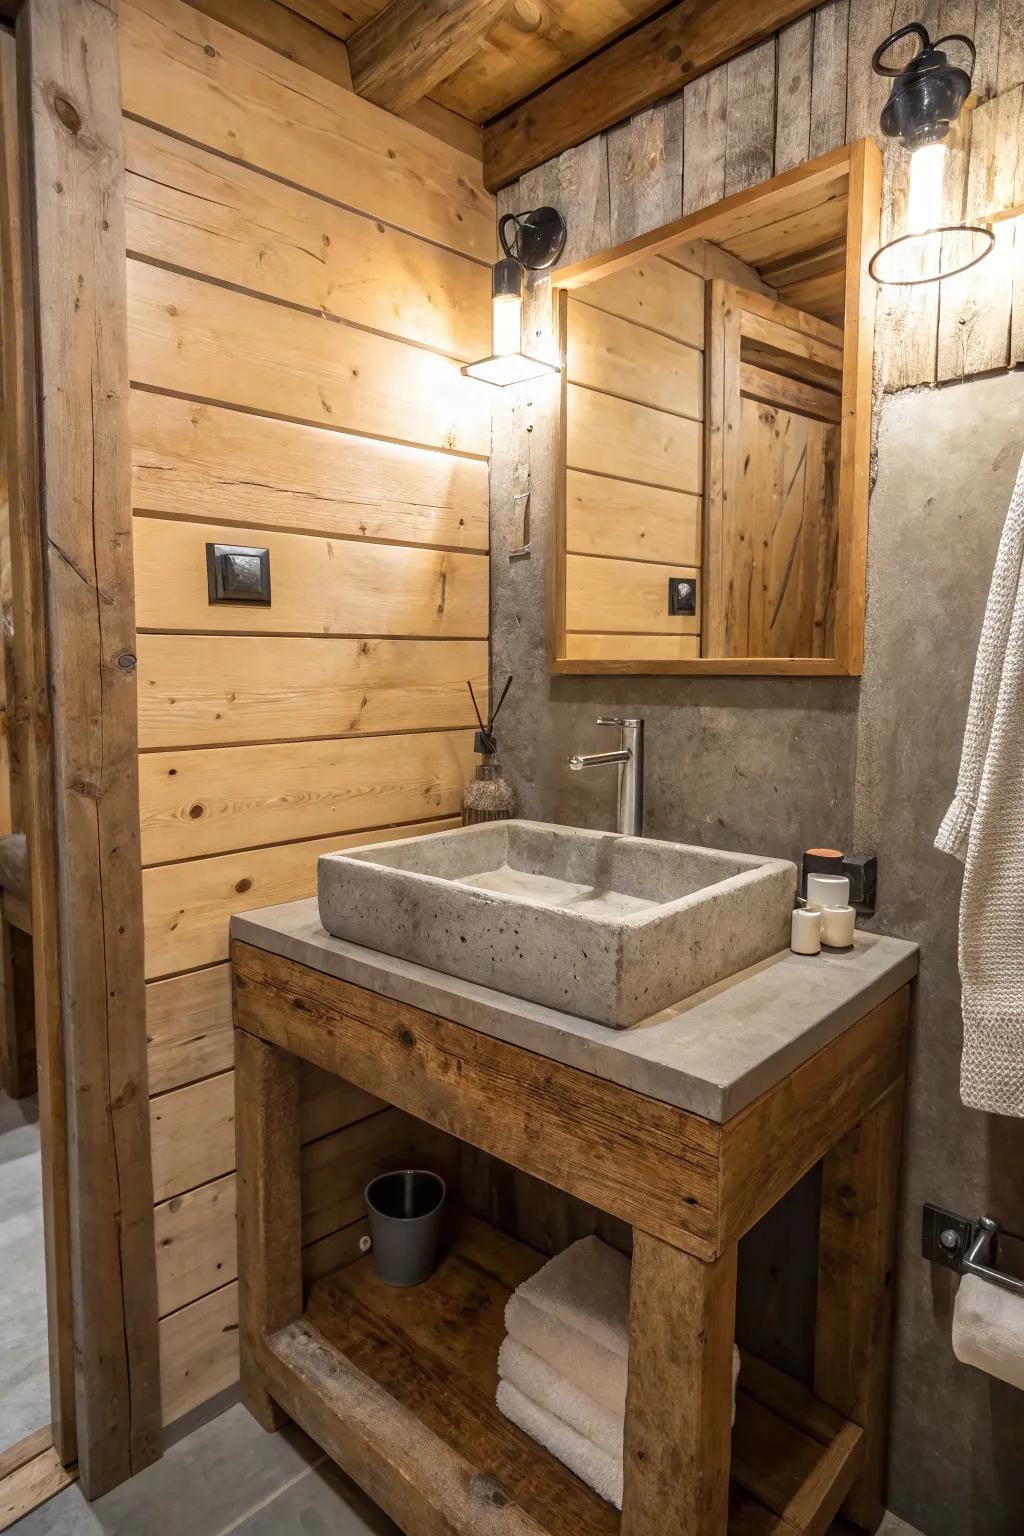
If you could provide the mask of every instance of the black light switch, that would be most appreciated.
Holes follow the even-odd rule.
[[[270,606],[271,596],[269,549],[208,543],[206,547],[209,603],[243,603]]]
[[[672,576],[668,583],[668,612],[670,616],[695,616],[697,611],[697,577]]]

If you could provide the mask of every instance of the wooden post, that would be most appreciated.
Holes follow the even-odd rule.
[[[16,692],[8,701],[12,746],[29,852],[28,891],[33,930],[33,954],[50,1381],[51,1430],[54,1447],[64,1465],[77,1460],[70,1226],[63,1028],[61,1016],[53,786],[53,751],[45,606],[45,543],[39,511],[38,447],[31,250],[25,205],[23,137],[19,120],[16,45],[11,35],[0,31],[0,249],[5,417],[10,521]]]
[[[20,120],[27,139],[22,238],[35,352],[36,441],[27,447],[39,477],[27,552],[35,625],[45,630],[45,645],[31,676],[32,709],[49,700],[49,775],[34,782],[39,803],[52,799],[52,825],[30,848],[34,936],[46,973],[47,1050],[53,1050],[53,988],[58,987],[65,1081],[70,1259],[78,1459],[83,1492],[94,1499],[157,1457],[160,1411],[153,1206],[147,1089],[137,751],[136,673],[129,450],[123,145],[116,0],[25,0],[17,25]],[[47,814],[38,810],[30,839]]]
[[[729,1244],[718,1259],[705,1263],[635,1228],[630,1294],[630,1340],[624,1452],[624,1493],[620,1536],[727,1536],[737,1255],[736,1244]]]
[[[903,1095],[903,1081],[894,1085],[823,1160],[814,1381],[816,1395],[864,1430],[864,1464],[843,1508],[855,1525],[874,1531],[884,1511],[893,1292]]]
[[[262,1338],[296,1320],[302,1312],[300,1127],[299,1118],[299,1059],[236,1028],[236,1110],[240,1376],[243,1402],[266,1430],[278,1429],[288,1418],[263,1387],[256,1365]]]

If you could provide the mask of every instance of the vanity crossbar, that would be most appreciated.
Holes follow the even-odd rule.
[[[293,1418],[412,1536],[796,1536],[823,1536],[841,1507],[858,1523],[872,1529],[882,1510],[890,1306],[908,987],[903,986],[738,1114],[720,1124],[248,944],[232,945],[236,1047],[241,1378],[244,1402],[267,1429]],[[622,1515],[589,1490],[546,1451],[498,1414],[493,1397],[507,1295],[545,1259],[513,1238],[467,1214],[432,1280],[404,1293],[383,1287],[366,1257],[316,1280],[304,1295],[302,1268],[299,1077],[302,1060],[335,1074],[402,1111],[632,1224],[633,1257]],[[734,1430],[730,1423],[738,1239],[821,1158],[823,1166],[814,1390],[748,1355],[743,1358]]]

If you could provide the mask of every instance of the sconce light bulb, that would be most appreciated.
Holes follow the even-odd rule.
[[[942,224],[942,199],[947,147],[944,142],[924,144],[911,155],[907,218],[908,234],[921,234]]]
[[[517,295],[495,295],[492,304],[492,349],[495,356],[507,356],[521,352],[521,298]]]

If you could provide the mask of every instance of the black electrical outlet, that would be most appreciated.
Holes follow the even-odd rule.
[[[208,596],[210,604],[229,603],[244,603],[252,605],[271,606],[271,594],[269,549],[208,543],[206,549],[208,584]]]
[[[670,616],[695,616],[697,611],[697,578],[690,576],[672,576],[668,583],[668,612]]]

